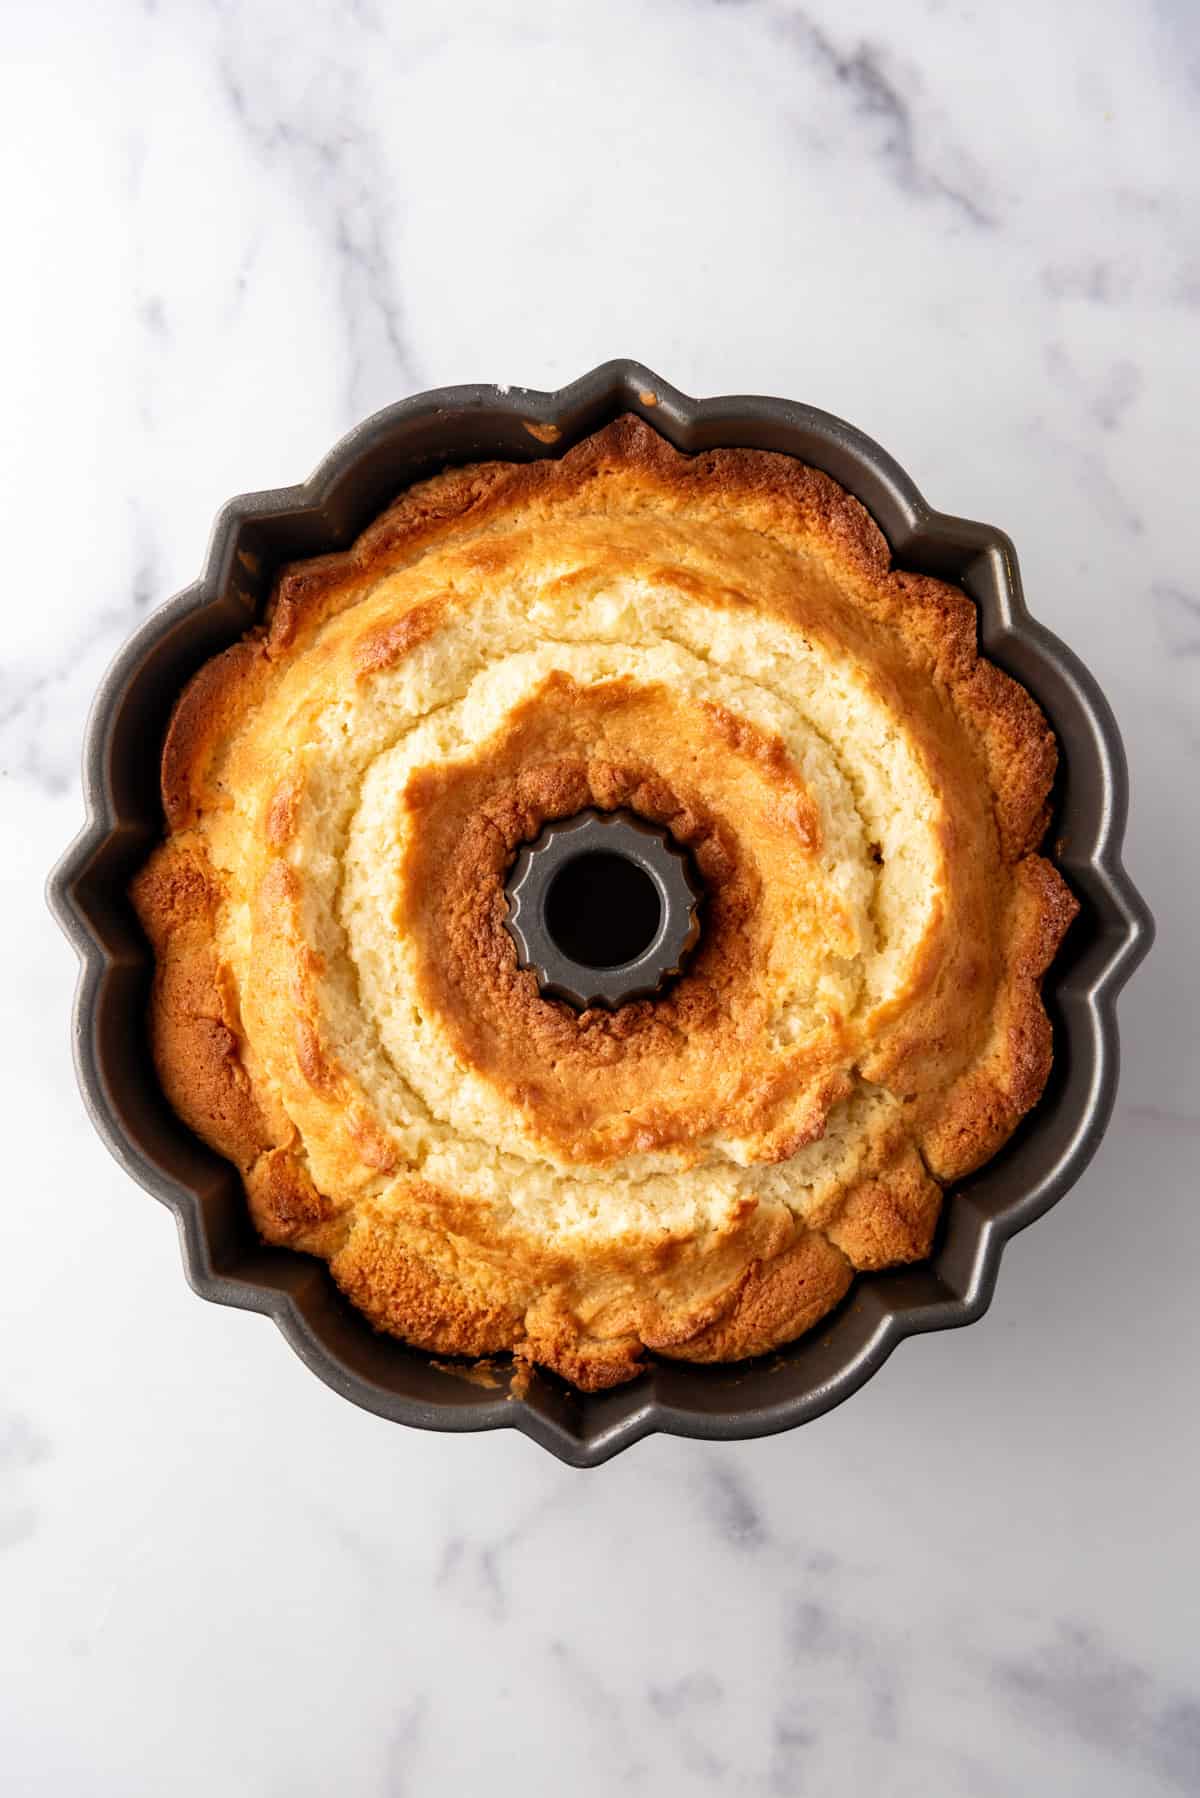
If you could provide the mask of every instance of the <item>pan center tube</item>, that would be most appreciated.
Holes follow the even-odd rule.
[[[699,937],[702,888],[688,854],[660,828],[626,811],[604,812],[592,808],[546,826],[536,840],[520,849],[505,885],[508,908],[505,924],[516,945],[519,965],[534,972],[543,995],[561,999],[581,1010],[597,1005],[611,1009],[660,994],[679,972]]]

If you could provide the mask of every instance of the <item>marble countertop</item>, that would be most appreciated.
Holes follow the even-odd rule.
[[[1200,1652],[1196,1645],[1198,1269],[1200,628],[1194,482],[1200,463],[1200,14],[1184,0],[980,6],[949,0],[412,4],[62,0],[5,10],[3,63],[6,640],[0,679],[7,1192],[0,1213],[0,1784],[53,1798],[319,1798],[325,1794],[888,1794],[1145,1798],[1200,1790]],[[850,1404],[790,1436],[727,1447],[655,1438],[594,1473],[571,1472],[515,1434],[450,1439],[404,1431],[353,1409],[315,1381],[265,1320],[200,1304],[184,1286],[172,1220],[108,1160],[76,1098],[67,1038],[75,960],[42,906],[43,875],[81,822],[77,759],[89,692],[137,618],[194,576],[216,506],[233,492],[300,480],[345,427],[400,395],[447,382],[497,380],[551,388],[614,354],[637,356],[689,393],[781,392],[845,415],[893,450],[936,506],[1001,523],[1017,540],[1032,610],[1085,655],[1111,697],[1129,748],[1134,796],[1126,859],[1159,918],[1159,944],[1121,1003],[1125,1068],[1115,1124],[1077,1191],[1009,1249],[991,1314],[971,1331],[910,1341]]]

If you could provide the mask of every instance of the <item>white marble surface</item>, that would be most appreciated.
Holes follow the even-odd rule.
[[[386,5],[13,0],[2,14],[5,643],[0,684],[6,1177],[0,1213],[0,1785],[20,1794],[296,1798],[329,1794],[861,1793],[1146,1798],[1200,1790],[1200,1653],[1196,1644],[1198,1283],[1200,610],[1194,524],[1200,455],[1200,15],[1189,0],[980,6],[945,0]],[[410,390],[482,378],[553,387],[612,354],[637,355],[685,390],[789,393],[848,416],[891,447],[938,506],[1002,522],[1017,539],[1033,609],[1086,655],[1112,697],[1129,747],[1135,796],[1127,859],[1160,919],[1159,946],[1122,1003],[1126,1067],[1116,1123],[1078,1191],[1010,1249],[991,1315],[975,1330],[909,1343],[849,1405],[793,1436],[729,1447],[654,1439],[596,1473],[572,1473],[519,1437],[430,1438],[360,1415],[315,1381],[264,1320],[203,1305],[184,1287],[171,1219],[107,1160],[77,1102],[66,1043],[74,958],[42,909],[42,877],[81,819],[77,759],[89,690],[135,619],[194,575],[216,505],[233,491],[297,480],[356,418]]]

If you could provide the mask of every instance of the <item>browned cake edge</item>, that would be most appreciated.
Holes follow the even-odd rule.
[[[131,894],[157,958],[150,1019],[154,1055],[167,1096],[187,1124],[241,1169],[254,1221],[265,1238],[326,1255],[341,1286],[377,1325],[435,1352],[478,1356],[509,1348],[591,1390],[633,1377],[645,1348],[688,1360],[732,1360],[766,1351],[807,1330],[838,1302],[859,1270],[920,1259],[929,1252],[944,1184],[988,1160],[1042,1094],[1053,1050],[1039,982],[1078,906],[1056,870],[1034,852],[1044,833],[1056,755],[1052,733],[1031,695],[978,653],[976,610],[963,593],[929,577],[891,570],[887,543],[862,506],[821,473],[783,455],[733,449],[684,458],[642,422],[627,416],[580,444],[559,461],[452,469],[404,493],[348,550],[281,570],[262,624],[199,671],[176,703],[163,750],[162,781],[169,837],[136,878]],[[475,539],[475,565],[488,568],[488,527],[519,508],[541,507],[578,494],[600,476],[635,481],[666,505],[734,508],[764,530],[813,545],[851,581],[856,603],[905,639],[933,679],[945,685],[978,744],[992,790],[1002,859],[1013,871],[1004,966],[991,1039],[917,1149],[907,1140],[887,1145],[823,1228],[772,1230],[759,1257],[729,1280],[711,1317],[693,1316],[683,1340],[676,1325],[597,1335],[583,1328],[553,1291],[520,1315],[498,1295],[449,1283],[414,1249],[399,1255],[366,1220],[356,1227],[312,1186],[288,1116],[254,1085],[237,999],[213,943],[222,888],[208,859],[202,825],[205,811],[219,804],[223,751],[286,663],[304,649],[323,625],[380,578],[415,561],[446,534]],[[437,627],[437,607],[417,606],[374,649],[384,666]],[[438,1230],[441,1195],[430,1194],[428,1228]],[[287,836],[286,818],[268,824]]]

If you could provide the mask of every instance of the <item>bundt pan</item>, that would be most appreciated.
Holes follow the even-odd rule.
[[[74,1051],[81,1089],[95,1126],[122,1167],[176,1214],[189,1282],[206,1299],[270,1315],[309,1368],[349,1400],[400,1423],[447,1431],[516,1427],[572,1465],[596,1465],[651,1432],[730,1440],[781,1431],[828,1411],[875,1374],[904,1336],[974,1323],[989,1305],[1004,1243],[1058,1201],[1091,1161],[1112,1111],[1118,1074],[1117,993],[1152,943],[1152,919],[1120,863],[1128,784],[1118,728],[1095,682],[1074,654],[1026,613],[1013,547],[1000,530],[932,511],[899,466],[871,440],[833,416],[783,399],[732,397],[693,401],[632,361],[611,361],[555,394],[481,385],[438,390],[391,405],[350,432],[304,485],[235,498],[219,514],[202,578],[151,616],[116,659],[96,695],[83,757],[88,823],[50,878],[50,905],[83,961],[74,1012]],[[157,1085],[144,1030],[151,958],[126,897],[127,881],[163,828],[158,785],[159,744],[176,694],[201,663],[239,637],[259,612],[278,564],[344,547],[406,485],[452,462],[553,457],[624,412],[637,413],[684,453],[734,445],[784,452],[825,471],[860,500],[887,536],[898,565],[960,583],[977,605],[982,649],[1030,690],[1055,727],[1062,757],[1049,844],[1083,906],[1045,985],[1057,1037],[1054,1069],[1043,1100],[996,1158],[949,1194],[933,1258],[921,1265],[858,1277],[839,1309],[791,1347],[758,1362],[713,1367],[661,1362],[626,1387],[586,1396],[541,1371],[513,1390],[510,1369],[455,1367],[377,1333],[340,1297],[323,1262],[256,1240],[235,1170],[193,1137],[171,1112]]]

